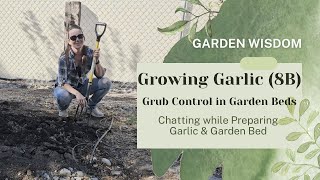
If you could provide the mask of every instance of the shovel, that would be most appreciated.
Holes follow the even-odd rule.
[[[95,47],[97,51],[99,48],[99,46],[100,40],[102,36],[105,32],[107,25],[108,24],[104,23],[98,22],[100,23],[96,23],[95,27],[96,39],[96,45]],[[91,70],[90,68],[89,75],[88,84],[85,98],[87,103],[89,101],[89,97],[92,84],[93,80],[94,71],[96,66],[96,63],[94,63],[98,60],[96,59],[92,61]],[[79,107],[80,105],[78,104],[75,115],[75,121],[77,121],[77,118],[82,114],[84,106],[80,108],[80,112],[78,115]],[[86,114],[87,112],[88,108],[86,108]],[[90,113],[90,118],[91,116],[91,112]],[[92,111],[91,109],[89,110]]]

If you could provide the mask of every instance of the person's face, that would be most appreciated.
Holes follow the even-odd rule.
[[[79,29],[73,29],[69,31],[69,43],[71,46],[72,47],[76,49],[80,49],[83,46],[84,40],[83,32]]]

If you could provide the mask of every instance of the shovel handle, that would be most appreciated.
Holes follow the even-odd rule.
[[[100,40],[100,39],[105,32],[107,25],[106,23],[98,22],[97,24],[96,22],[95,31],[97,38],[97,40],[95,41],[99,42]],[[103,31],[100,35],[98,32],[98,26],[103,27]]]
[[[97,37],[96,42],[96,47],[94,48],[99,49],[99,45],[100,39],[105,32],[107,25],[108,24],[104,23],[98,22],[97,24],[96,22],[95,28],[95,32]],[[89,95],[92,84],[94,71],[95,69],[95,65],[96,67],[95,61],[92,61],[91,69],[90,72],[88,80],[88,83],[86,96],[87,101],[89,99]],[[100,34],[98,34],[98,26],[104,27],[103,28],[103,32]]]

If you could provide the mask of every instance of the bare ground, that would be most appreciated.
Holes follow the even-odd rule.
[[[115,89],[103,99],[99,106],[102,111],[106,114],[105,118],[101,119],[92,118],[85,116],[75,123],[73,117],[67,119],[62,119],[58,117],[58,113],[52,93],[53,90],[51,86],[30,85],[20,81],[13,82],[0,80],[0,179],[35,179],[62,178],[58,172],[63,168],[69,168],[72,172],[81,171],[85,174],[81,179],[89,179],[94,177],[100,179],[179,179],[179,164],[172,167],[164,177],[160,178],[155,177],[152,171],[151,154],[149,150],[141,149],[137,149],[136,106],[136,95],[134,90],[129,93],[121,93],[122,89]],[[102,140],[94,154],[95,160],[90,163],[92,149],[98,139],[110,126],[112,121],[111,130]],[[69,115],[73,116],[76,108],[75,100],[69,108]],[[110,160],[112,165],[108,166],[101,161],[102,157]],[[72,179],[72,177],[66,177],[65,179]]]

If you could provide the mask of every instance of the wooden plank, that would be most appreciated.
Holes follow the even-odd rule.
[[[81,13],[81,2],[77,1],[70,1],[65,3],[65,20],[64,24],[65,28],[65,44],[64,49],[66,49],[68,41],[68,33],[67,28],[68,30],[69,25],[74,24],[79,25],[80,27]]]

